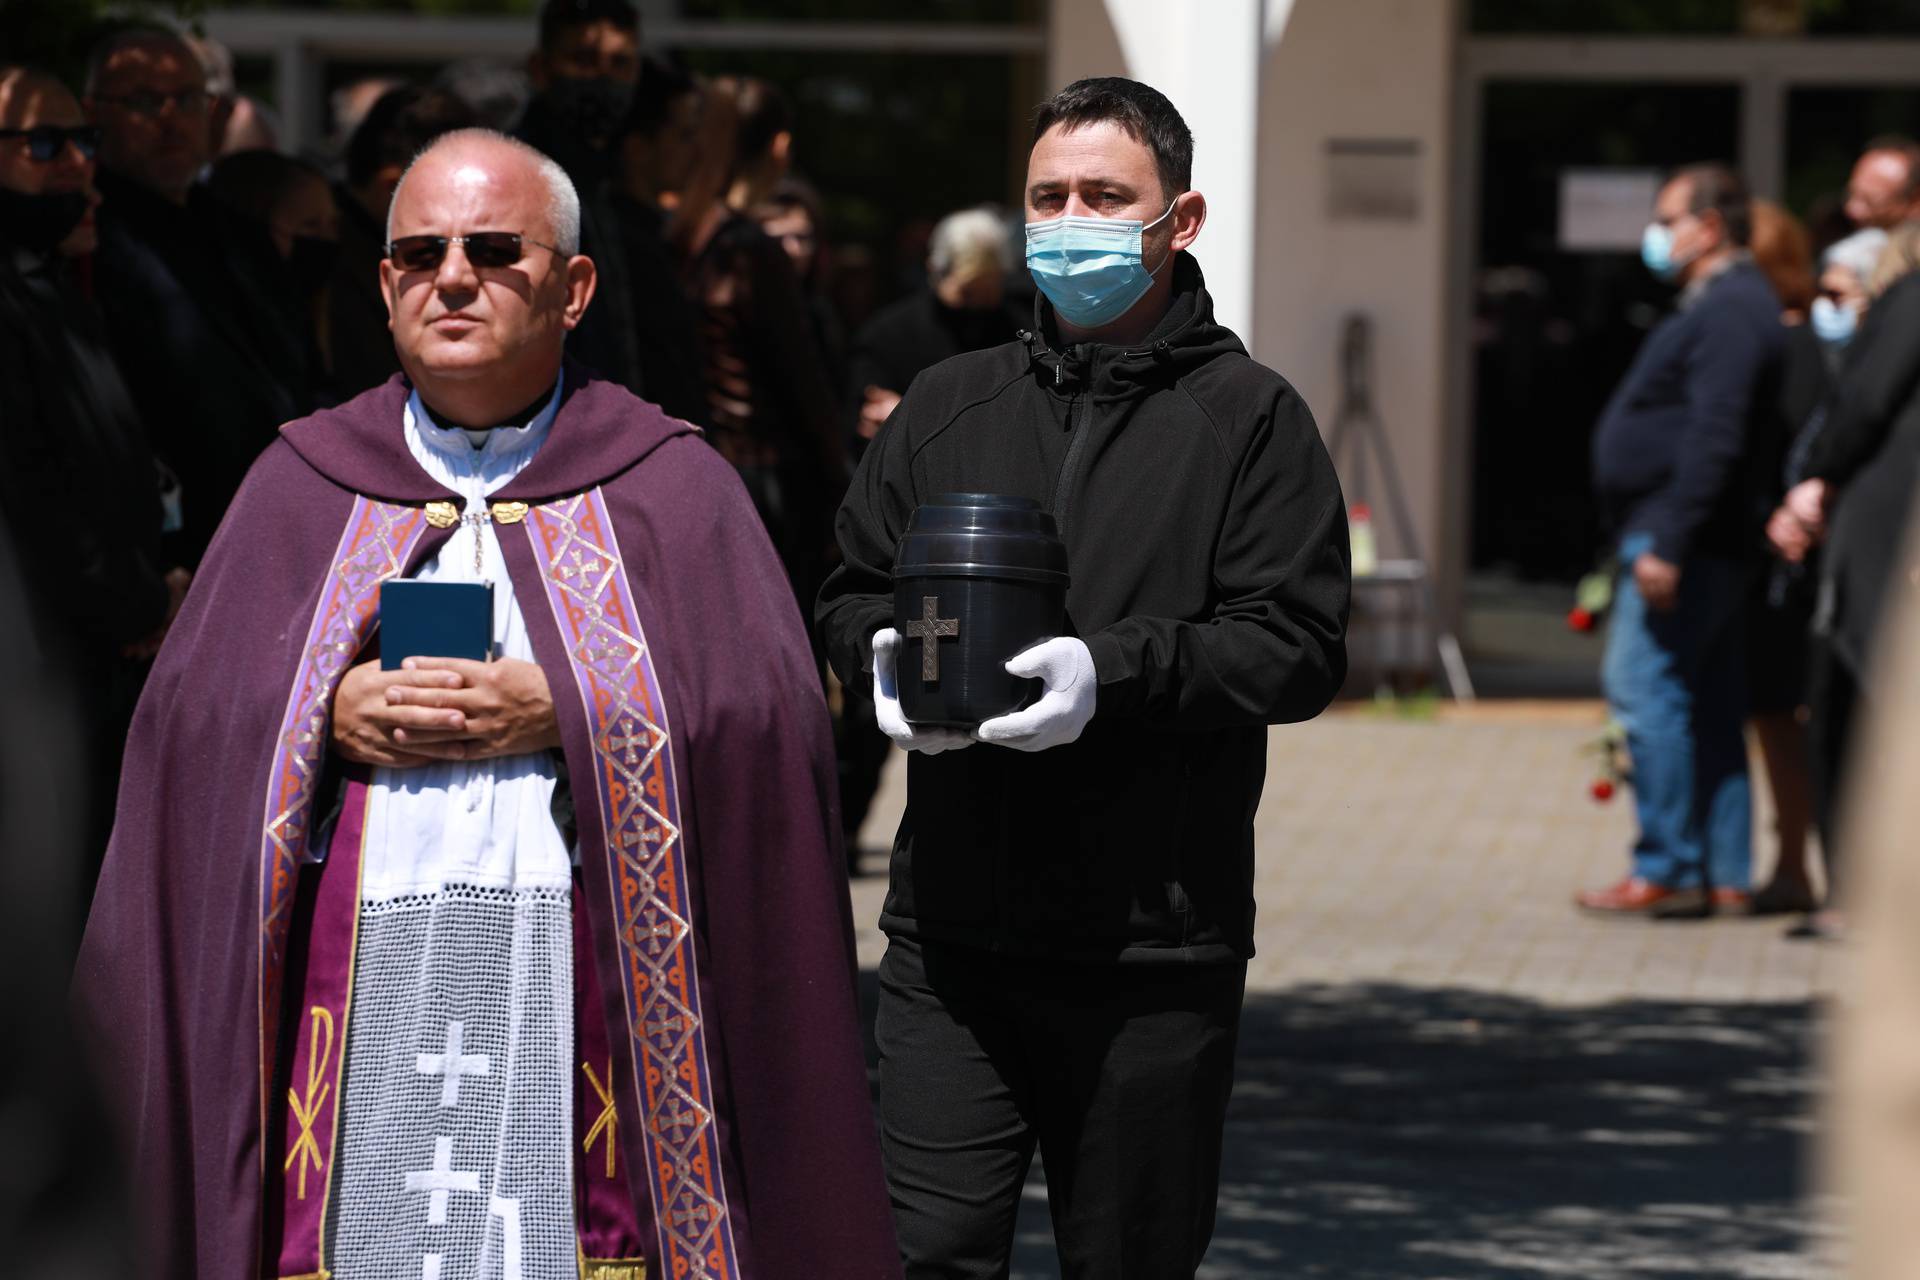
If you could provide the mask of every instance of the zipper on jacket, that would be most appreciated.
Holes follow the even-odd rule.
[[[1087,436],[1092,434],[1086,422],[1076,427],[1074,423],[1080,397],[1077,392],[1069,402],[1067,413],[1067,429],[1073,435],[1057,481],[1052,507],[1057,531],[1062,539],[1066,538],[1069,498],[1076,466],[1084,450]]]

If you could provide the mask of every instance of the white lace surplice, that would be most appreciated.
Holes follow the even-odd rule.
[[[558,774],[549,752],[488,761],[442,762],[407,770],[377,769],[369,791],[354,982],[350,1007],[339,1182],[330,1217],[332,1274],[367,1280],[553,1280],[577,1275],[572,1189],[573,989],[569,853],[550,810]],[[438,428],[414,397],[406,406],[404,428],[411,454],[434,478],[462,496],[469,517],[529,462],[545,438],[557,409],[559,392],[526,427],[475,433]],[[525,621],[511,590],[492,521],[465,522],[415,576],[423,580],[493,582],[495,651],[502,657],[533,659]]]

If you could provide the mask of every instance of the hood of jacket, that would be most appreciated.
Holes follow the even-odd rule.
[[[1142,392],[1170,385],[1187,373],[1222,354],[1248,354],[1237,335],[1217,321],[1200,266],[1189,253],[1180,252],[1173,263],[1172,301],[1166,313],[1144,340],[1128,346],[1094,342],[1066,343],[1060,338],[1055,310],[1044,294],[1035,294],[1034,327],[1019,332],[1035,379],[1051,391],[1062,395],[1085,394],[1097,400],[1130,398]]]

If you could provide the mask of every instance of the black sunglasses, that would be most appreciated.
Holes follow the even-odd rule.
[[[524,253],[524,245],[535,245],[560,255],[560,249],[511,232],[486,231],[457,236],[417,235],[398,237],[386,245],[386,255],[395,267],[403,271],[422,271],[437,270],[445,258],[450,245],[462,245],[470,265],[479,269],[508,267],[520,261]]]
[[[100,129],[89,125],[67,127],[41,125],[24,129],[0,129],[0,139],[23,138],[27,140],[29,157],[36,162],[51,162],[63,153],[68,143],[72,143],[87,160],[95,156],[100,138]]]

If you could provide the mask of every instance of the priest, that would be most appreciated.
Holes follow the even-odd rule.
[[[80,1014],[127,1136],[144,1222],[143,1271],[171,1277],[340,1275],[366,1280],[888,1277],[899,1275],[863,1068],[828,730],[806,641],[781,569],[733,471],[691,428],[563,359],[563,342],[591,301],[595,267],[578,252],[578,199],[564,173],[541,153],[496,133],[446,134],[410,167],[393,200],[381,278],[403,375],[339,408],[287,425],[250,471],[157,663],[131,733],[117,820],[75,981]],[[392,671],[378,660],[380,585],[394,578],[493,583],[491,661],[414,656]]]

